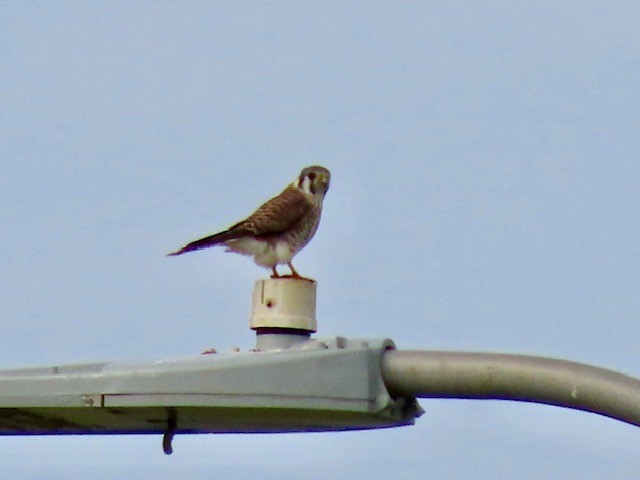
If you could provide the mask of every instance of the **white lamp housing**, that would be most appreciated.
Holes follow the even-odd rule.
[[[316,282],[311,279],[281,278],[262,279],[255,282],[252,299],[252,310],[250,328],[254,330],[267,329],[287,329],[300,330],[312,333],[317,331],[316,314]]]

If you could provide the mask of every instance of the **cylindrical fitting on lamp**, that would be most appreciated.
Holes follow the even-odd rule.
[[[315,316],[316,310],[316,282],[311,280],[291,278],[270,278],[256,281],[253,292],[250,328],[259,332],[270,332],[274,330],[293,331],[299,330],[303,333],[311,333],[317,331],[317,325]]]

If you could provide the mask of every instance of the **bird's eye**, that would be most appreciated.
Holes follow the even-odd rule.
[[[317,173],[312,172],[308,174],[309,179],[312,181],[314,181],[315,180],[317,175],[315,174]]]

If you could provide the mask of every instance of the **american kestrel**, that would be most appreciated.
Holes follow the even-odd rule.
[[[193,241],[179,250],[168,255],[173,256],[218,245],[225,245],[227,251],[253,256],[256,263],[261,266],[271,268],[273,278],[278,278],[277,265],[286,263],[291,271],[291,277],[302,278],[293,267],[292,258],[314,237],[320,221],[323,201],[330,184],[330,171],[322,166],[311,166],[303,169],[298,177],[277,196],[266,202],[247,218],[232,226],[227,230]]]

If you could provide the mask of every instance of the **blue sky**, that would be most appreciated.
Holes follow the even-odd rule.
[[[247,259],[215,249],[170,259],[164,255],[192,239],[228,227],[281,190],[306,165],[322,164],[333,171],[320,231],[294,262],[301,273],[318,279],[318,336],[389,337],[401,348],[525,353],[563,358],[607,367],[639,377],[640,193],[640,6],[635,2],[10,2],[0,7],[0,205],[0,317],[5,328],[0,368],[107,360],[156,359],[191,355],[209,347],[250,349],[255,341],[247,323],[253,282],[268,274]],[[424,400],[425,414],[414,427],[371,432],[268,436],[177,436],[172,457],[162,455],[160,437],[53,437],[1,439],[0,462],[12,478],[66,478],[72,473],[107,479],[138,473],[160,479],[181,475],[286,478],[304,469],[308,478],[375,477],[468,479],[635,478],[640,467],[639,429],[594,415],[543,406],[496,402]]]

